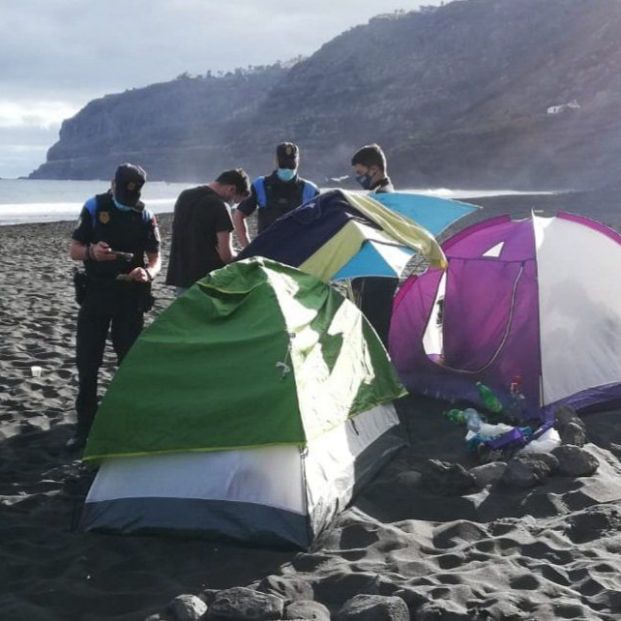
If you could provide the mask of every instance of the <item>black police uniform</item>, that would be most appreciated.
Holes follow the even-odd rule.
[[[143,328],[143,314],[148,308],[150,299],[150,283],[139,283],[121,278],[137,267],[145,267],[145,253],[158,253],[160,245],[160,236],[155,216],[140,203],[136,209],[126,210],[117,208],[111,192],[107,192],[90,199],[83,207],[78,225],[71,238],[83,244],[95,244],[101,241],[105,242],[114,250],[133,254],[132,260],[117,259],[113,261],[85,261],[86,285],[78,316],[77,337],[77,364],[79,379],[79,388],[76,404],[78,423],[76,437],[83,441],[87,436],[97,409],[97,375],[102,362],[106,339],[109,331],[119,364],[136,339]]]
[[[319,192],[315,184],[296,175],[291,181],[282,181],[275,170],[270,176],[260,177],[252,183],[251,196],[238,205],[237,209],[248,217],[258,208],[258,232],[261,233],[280,217],[316,196]]]

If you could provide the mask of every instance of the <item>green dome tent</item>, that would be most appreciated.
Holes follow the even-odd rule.
[[[101,405],[87,444],[84,460],[102,462],[87,498],[82,523],[85,528],[125,532],[184,531],[265,543],[288,542],[305,547],[351,498],[355,487],[370,477],[403,442],[391,401],[405,393],[379,339],[357,307],[316,278],[272,261],[256,258],[232,264],[207,276],[176,301],[143,333],[122,364]]]

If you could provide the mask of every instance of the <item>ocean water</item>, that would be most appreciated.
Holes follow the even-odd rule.
[[[70,220],[77,220],[82,206],[87,198],[107,190],[110,182],[102,181],[64,181],[0,179],[0,225]],[[176,198],[182,190],[193,184],[187,183],[147,182],[144,188],[142,197],[145,203],[156,213],[172,212]],[[505,195],[520,193],[509,190],[480,191],[439,188],[433,189],[420,189],[410,188],[405,191],[447,198],[466,200],[473,197]]]
[[[77,220],[83,204],[89,197],[106,191],[110,184],[106,181],[69,181],[23,180],[0,180],[0,225],[70,220]],[[184,184],[160,182],[149,182],[145,185],[142,195],[143,200],[156,213],[172,212],[176,198],[180,192],[192,184]]]

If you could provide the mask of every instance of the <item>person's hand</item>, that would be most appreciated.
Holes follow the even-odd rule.
[[[116,254],[112,252],[110,246],[105,242],[101,241],[90,246],[90,257],[96,261],[112,261],[117,259]]]
[[[142,283],[150,281],[149,277],[145,269],[140,267],[135,267],[129,274],[129,276],[133,281]]]

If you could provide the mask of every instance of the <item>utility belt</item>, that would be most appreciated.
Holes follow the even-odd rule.
[[[143,312],[147,312],[151,310],[155,302],[155,298],[152,294],[152,289],[151,282],[142,283],[131,280],[127,274],[119,274],[115,277],[97,277],[90,275],[84,270],[75,269],[73,276],[73,280],[75,292],[75,297],[77,304],[81,306],[84,302],[89,294],[96,292],[106,295],[114,296],[117,295],[134,295],[136,298],[136,303]]]

